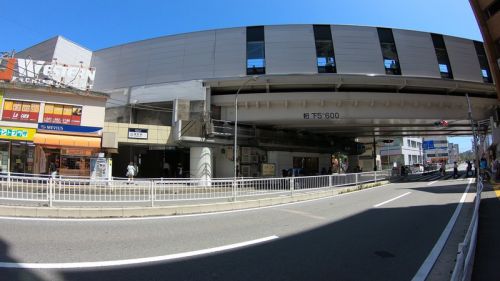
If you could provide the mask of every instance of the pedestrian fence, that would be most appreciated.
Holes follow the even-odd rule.
[[[297,193],[311,192],[384,180],[390,178],[391,174],[390,170],[369,172],[302,177],[274,178],[252,178],[186,179],[136,179],[132,180],[124,179],[100,180],[86,178],[66,177],[54,177],[12,174],[0,174],[0,200],[26,201],[47,203],[48,206],[52,206],[54,202],[95,203],[142,203],[147,202],[150,206],[154,206],[155,202],[170,202],[194,200],[205,200],[218,199],[235,200],[255,197],[292,196]]]
[[[472,271],[474,262],[474,257],[476,248],[478,225],[479,210],[481,199],[481,195],[483,188],[483,182],[480,176],[477,179],[477,187],[475,199],[474,204],[474,209],[471,221],[465,237],[463,241],[458,246],[458,251],[455,265],[452,274],[450,281],[460,281],[471,280]]]

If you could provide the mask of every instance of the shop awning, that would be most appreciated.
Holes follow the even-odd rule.
[[[101,146],[101,138],[93,137],[74,136],[50,134],[36,133],[33,141],[35,144],[39,144],[59,146],[81,147],[100,148]]]

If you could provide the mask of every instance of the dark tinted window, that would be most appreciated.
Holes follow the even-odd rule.
[[[480,66],[481,70],[481,74],[483,78],[483,81],[487,83],[492,83],[492,78],[486,54],[484,47],[482,43],[477,41],[474,41],[474,43]]]
[[[254,74],[265,74],[265,54],[264,31],[264,26],[258,26],[256,27],[247,27],[247,74],[251,75]]]
[[[336,73],[336,65],[335,61],[333,44],[330,27],[329,25],[313,25],[314,30],[315,42],[317,58],[317,65],[319,73]]]
[[[454,79],[453,78],[453,76],[451,67],[446,48],[443,36],[438,34],[431,34],[431,36],[435,50],[436,55],[438,62],[440,73],[442,78]]]
[[[401,70],[398,57],[396,46],[394,39],[393,34],[391,29],[383,28],[377,28],[380,43],[384,62],[384,66],[387,74],[394,75],[401,75]]]

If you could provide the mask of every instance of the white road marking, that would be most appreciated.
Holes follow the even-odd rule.
[[[411,193],[412,192],[408,192],[406,193],[396,197],[383,202],[373,206],[376,208],[379,207],[383,205],[391,202],[398,199],[403,197]]]
[[[455,224],[464,202],[468,193],[472,179],[470,179],[465,191],[464,192],[456,209],[447,225],[436,243],[426,259],[421,266],[415,275],[412,279],[412,281],[424,281],[427,277],[444,247]]]
[[[431,185],[439,181],[436,181],[438,180],[430,182],[426,185]]]
[[[153,220],[176,219],[191,217],[208,216],[244,212],[253,211],[271,208],[280,208],[280,207],[307,203],[321,200],[325,200],[337,197],[349,196],[361,192],[367,192],[375,190],[378,188],[387,186],[392,184],[390,182],[389,184],[381,185],[373,188],[369,188],[346,193],[333,195],[325,197],[307,200],[276,205],[243,209],[226,211],[203,213],[194,214],[176,215],[141,217],[115,218],[54,218],[10,217],[0,216],[0,220],[9,220],[32,221],[66,222],[96,222],[119,221]]]
[[[310,213],[296,210],[286,209],[282,209],[282,211],[290,213],[297,214],[302,216],[319,220],[326,220],[326,218],[321,216],[318,216],[311,214]]]
[[[18,268],[41,269],[58,269],[81,268],[101,267],[118,266],[138,264],[172,260],[183,258],[215,253],[238,248],[249,246],[273,240],[279,238],[277,235],[267,237],[223,246],[181,253],[159,256],[142,258],[108,261],[86,262],[62,263],[24,263],[4,262],[0,262],[0,268]]]

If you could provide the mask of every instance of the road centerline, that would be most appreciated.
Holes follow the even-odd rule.
[[[373,206],[375,208],[377,208],[381,206],[396,200],[410,194],[412,192],[409,192],[405,193],[396,197],[385,201],[380,203]]]

